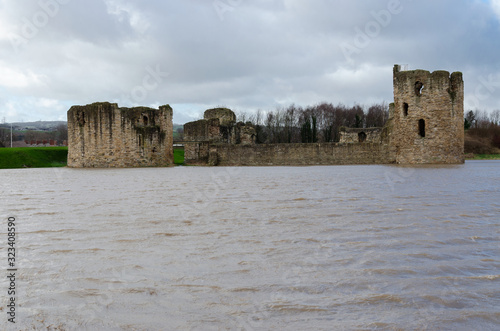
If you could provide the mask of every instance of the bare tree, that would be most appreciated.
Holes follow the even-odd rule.
[[[272,111],[263,112],[259,110],[255,113],[250,115],[241,113],[238,116],[240,120],[245,119],[251,122],[256,128],[258,143],[285,143],[308,142],[332,142],[339,141],[339,130],[341,126],[352,127],[383,127],[388,119],[388,106],[385,102],[378,104],[371,105],[368,109],[366,113],[361,105],[357,104],[351,107],[347,107],[343,104],[339,104],[335,106],[330,103],[324,102],[304,108],[292,104],[287,107],[278,107]]]
[[[68,140],[68,129],[66,124],[61,124],[57,126],[55,132],[55,140],[61,141]]]
[[[490,121],[487,113],[483,110],[476,110],[474,111],[475,119],[475,128],[485,129],[489,127]]]
[[[317,141],[328,142],[332,141],[334,135],[333,131],[334,127],[334,106],[329,103],[324,102],[315,106],[311,114],[316,118],[317,132]]]
[[[496,125],[500,125],[500,110],[497,109],[497,110],[492,111],[490,115],[491,121],[493,123]]]
[[[359,128],[364,126],[364,117],[365,117],[363,109],[360,105],[354,105],[354,106],[346,110],[344,118],[344,126],[354,128]]]
[[[388,118],[388,107],[386,103],[382,103],[380,104],[376,104],[371,106],[368,110],[366,116],[366,127],[383,127],[385,124]]]
[[[181,127],[176,130],[177,134],[176,139],[176,141],[183,141],[184,139],[184,129],[185,128]]]
[[[240,111],[236,112],[237,123],[238,122],[243,122],[245,123],[249,117],[247,113],[243,111]]]

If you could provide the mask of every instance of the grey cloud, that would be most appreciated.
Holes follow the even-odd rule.
[[[16,53],[4,31],[0,31],[0,66],[8,67],[10,73],[32,73],[38,80],[23,86],[10,85],[7,77],[1,81],[0,117],[7,116],[2,110],[9,104],[9,120],[16,121],[22,113],[25,120],[52,119],[55,113],[65,117],[65,109],[71,105],[105,100],[116,101],[125,106],[136,104],[150,105],[168,103],[176,105],[183,114],[177,118],[191,118],[208,106],[224,105],[242,110],[269,109],[281,104],[292,103],[307,105],[324,101],[345,104],[392,101],[392,66],[396,63],[408,63],[412,69],[463,71],[466,82],[466,94],[472,97],[481,77],[500,73],[498,54],[499,21],[486,1],[419,1],[401,0],[395,13],[385,16],[395,0],[358,1],[242,0],[130,1],[126,0],[84,1],[73,0],[60,6],[58,12]],[[37,2],[24,3],[3,1],[0,28],[19,33],[25,18],[30,19],[41,10]],[[493,93],[479,104],[486,109],[500,108],[499,100]],[[158,81],[148,80],[148,68],[157,68],[169,74]],[[42,106],[49,103],[32,103],[28,99],[53,99],[61,106],[57,109]],[[355,46],[351,58],[346,58],[342,45]],[[215,7],[216,3],[226,5],[223,13]]]

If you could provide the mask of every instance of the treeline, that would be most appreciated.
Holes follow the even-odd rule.
[[[464,127],[466,131],[465,140],[465,153],[484,154],[492,154],[500,152],[500,110],[494,110],[488,114],[486,111],[479,110],[471,111],[466,112],[464,120]]]
[[[367,108],[357,105],[349,107],[342,104],[334,105],[330,103],[321,103],[314,106],[309,106],[304,108],[293,104],[287,107],[280,107],[272,111],[265,111],[259,110],[255,113],[250,114],[243,112],[237,113],[238,121],[247,123],[249,122],[256,127],[257,136],[256,139],[257,143],[301,143],[324,142],[338,142],[340,137],[339,133],[341,127],[361,128],[376,127],[383,127],[388,118],[389,114],[389,106],[385,103],[375,104]]]

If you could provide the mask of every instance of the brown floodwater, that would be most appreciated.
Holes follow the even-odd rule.
[[[1,170],[0,236],[1,264],[7,275],[7,217],[16,217],[17,306],[15,327],[6,320],[8,279],[1,276],[1,328],[20,330],[56,329],[69,330],[396,330],[491,330],[500,328],[500,161],[467,161],[464,165],[407,167],[387,166],[249,167],[218,168],[194,167],[119,169],[33,169]]]

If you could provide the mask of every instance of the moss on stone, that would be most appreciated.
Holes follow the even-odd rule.
[[[452,101],[453,102],[455,101],[457,94],[457,92],[449,88],[448,87],[447,91],[449,94]]]

